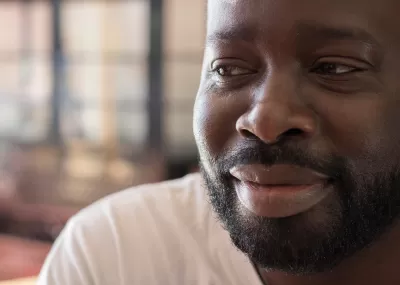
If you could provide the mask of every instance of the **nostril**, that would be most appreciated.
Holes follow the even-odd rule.
[[[257,136],[251,132],[247,130],[241,130],[240,133],[244,138],[257,138]]]
[[[292,139],[295,138],[302,137],[306,134],[305,133],[303,130],[296,128],[292,128],[283,133],[276,138],[276,141],[279,141],[292,138]]]
[[[280,135],[283,136],[290,136],[288,137],[295,136],[300,136],[304,134],[304,131],[300,129],[296,128],[291,128],[293,129],[290,129],[282,134]]]

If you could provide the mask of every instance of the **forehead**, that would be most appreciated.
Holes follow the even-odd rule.
[[[305,27],[315,27],[313,31],[321,31],[320,27],[343,27],[359,33],[372,35],[372,39],[383,40],[389,37],[398,37],[397,27],[400,23],[399,18],[396,13],[400,7],[400,1],[392,0],[310,0],[208,0],[208,14],[207,31],[208,35],[225,33],[241,29],[243,36],[264,36],[281,38],[290,34],[295,36]]]

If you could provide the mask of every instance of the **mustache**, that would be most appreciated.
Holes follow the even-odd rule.
[[[238,145],[231,149],[226,150],[224,153],[215,160],[215,164],[220,174],[227,175],[232,168],[239,165],[254,164],[261,164],[269,167],[278,164],[285,164],[294,165],[310,169],[330,177],[333,179],[339,179],[345,168],[345,163],[340,157],[331,155],[326,155],[323,157],[314,155],[310,151],[291,145],[286,144],[278,145],[268,145],[260,141],[253,141]]]

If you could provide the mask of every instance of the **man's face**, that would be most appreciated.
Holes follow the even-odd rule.
[[[394,225],[400,212],[400,135],[398,123],[400,119],[400,45],[399,18],[396,14],[400,7],[396,0],[373,1],[355,0],[332,1],[328,0],[208,0],[208,30],[202,78],[195,106],[194,131],[199,150],[202,169],[213,207],[230,234],[234,244],[256,262],[266,268],[300,274],[322,271],[334,267],[345,258],[366,247]]]

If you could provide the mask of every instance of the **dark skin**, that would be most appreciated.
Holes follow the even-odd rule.
[[[202,79],[196,103],[194,127],[196,139],[201,153],[210,160],[217,157],[226,150],[249,138],[256,138],[267,144],[272,144],[283,137],[313,151],[314,156],[333,154],[348,158],[364,173],[385,167],[400,158],[400,133],[397,126],[400,121],[400,38],[398,13],[400,5],[396,0],[373,1],[357,0],[279,0],[209,0],[207,41]],[[400,284],[400,275],[398,269],[400,262],[400,226],[394,224],[390,230],[373,243],[371,247],[355,254],[330,271],[302,276],[275,270],[261,270],[263,278],[271,285]],[[324,210],[323,202],[318,209],[306,217],[310,220],[324,219],[315,214]]]

